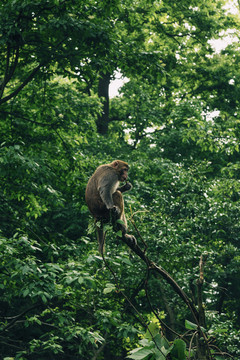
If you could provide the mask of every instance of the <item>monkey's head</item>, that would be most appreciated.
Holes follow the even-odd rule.
[[[115,160],[109,165],[114,168],[118,175],[118,180],[121,182],[123,182],[127,180],[128,175],[129,165],[127,163],[120,160]]]

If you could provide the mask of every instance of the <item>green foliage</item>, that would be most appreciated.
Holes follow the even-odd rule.
[[[127,358],[138,360],[150,359],[153,360],[162,360],[166,359],[170,354],[172,360],[186,360],[186,345],[184,341],[180,339],[175,339],[171,345],[163,336],[161,336],[156,329],[156,325],[152,322],[148,327],[148,331],[145,336],[145,338],[138,343],[142,346],[132,350],[131,351]]]
[[[199,300],[198,287],[200,255],[206,257],[202,298],[207,324],[200,327],[208,338],[213,359],[222,359],[231,354],[234,359],[239,359],[240,277],[239,218],[240,207],[239,116],[239,42],[230,44],[221,52],[215,53],[211,41],[231,31],[239,32],[239,17],[226,14],[223,1],[160,1],[58,1],[2,0],[0,6],[0,57],[0,329],[0,352],[3,359],[40,360],[82,359],[117,360],[127,358],[153,360],[177,360],[192,359],[197,356],[196,334],[198,326],[179,297],[164,281],[147,272],[145,266],[114,233],[111,225],[107,224],[105,263],[98,253],[95,229],[84,200],[86,182],[97,166],[119,158],[130,163],[129,179],[134,189],[124,195],[129,228],[143,248],[141,238],[148,244],[147,256],[168,271],[197,306]],[[122,87],[120,96],[110,100],[109,133],[101,137],[97,132],[96,122],[103,109],[102,99],[97,96],[99,75],[109,73],[112,79],[117,69],[130,80]]]

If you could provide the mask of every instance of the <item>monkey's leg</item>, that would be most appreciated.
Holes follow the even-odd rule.
[[[122,230],[121,226],[123,226],[123,223],[122,225],[118,223],[117,224],[117,220],[121,219],[121,221],[124,214],[124,203],[122,194],[118,189],[114,194],[113,192],[112,198],[115,206],[117,210],[113,209],[111,218],[113,226],[115,231]],[[126,222],[125,215],[123,220],[125,226],[124,227],[126,232]],[[125,222],[124,220],[125,218]]]
[[[124,202],[122,194],[120,191],[116,191],[113,195],[113,199],[114,205],[118,207],[120,210],[120,214],[119,214],[117,219],[111,219],[115,222],[113,222],[113,226],[115,231],[119,231],[119,229],[122,233],[122,237],[126,238],[134,244],[136,244],[137,243],[135,238],[133,235],[127,234],[127,224],[126,217],[124,211]],[[117,222],[118,219],[121,220],[121,223]]]

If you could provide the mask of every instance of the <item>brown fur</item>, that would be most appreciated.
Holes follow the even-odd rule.
[[[124,209],[124,202],[122,193],[131,189],[131,184],[127,183],[119,189],[119,181],[127,181],[127,174],[129,167],[127,163],[120,160],[116,160],[111,163],[99,166],[89,180],[86,189],[85,198],[89,209],[95,219],[95,222],[100,221],[100,228],[98,225],[97,230],[99,245],[99,251],[103,253],[105,238],[105,233],[103,229],[103,224],[112,220],[115,231],[122,230],[122,236],[129,236],[134,238],[133,236],[126,234],[127,230],[127,224]],[[115,221],[120,218],[124,224],[119,224]]]

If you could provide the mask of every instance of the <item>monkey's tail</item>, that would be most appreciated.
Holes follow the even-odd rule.
[[[105,240],[106,234],[103,228],[103,223],[101,220],[100,227],[97,227],[97,234],[99,246],[99,250],[100,254],[103,254],[105,251]]]

